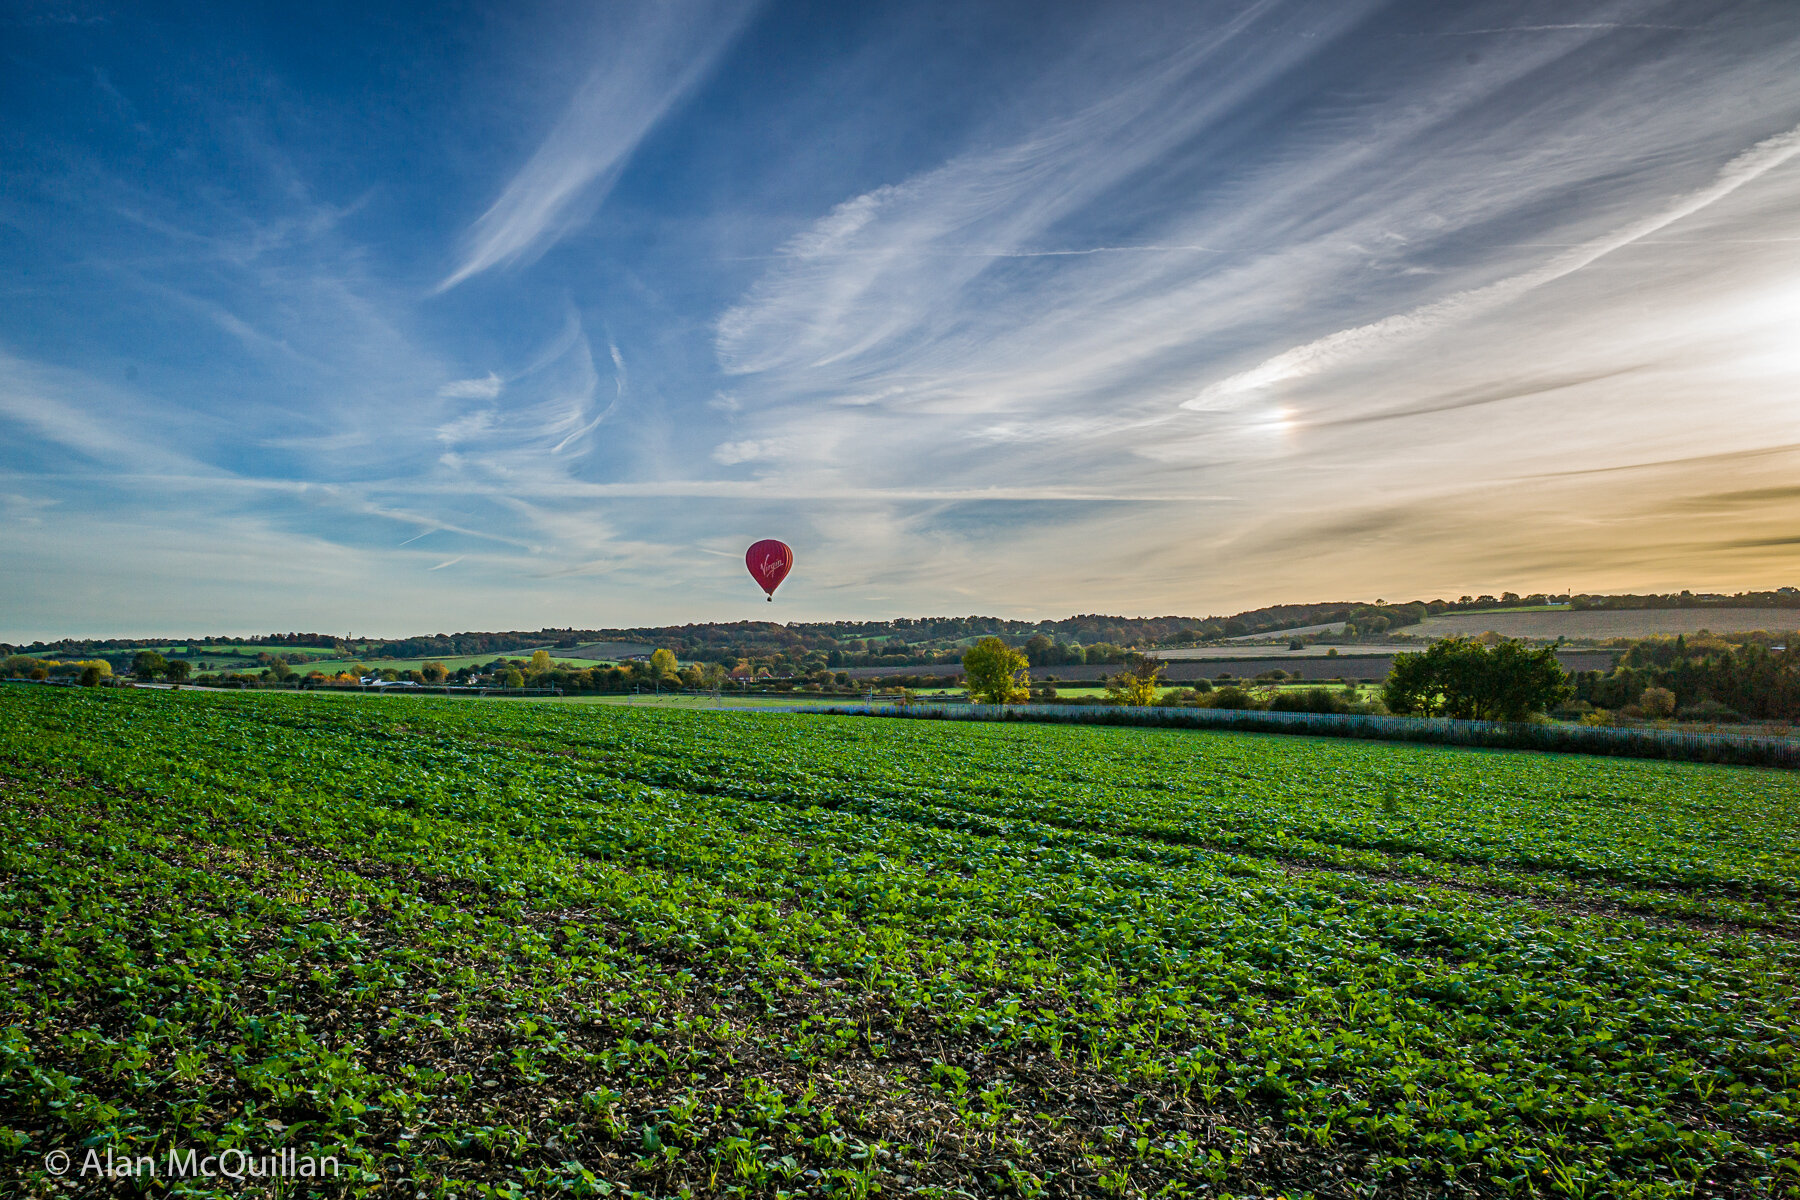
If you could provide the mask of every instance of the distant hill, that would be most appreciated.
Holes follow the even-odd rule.
[[[1259,635],[1312,635],[1349,643],[1493,630],[1508,636],[1590,638],[1631,637],[1659,633],[1789,629],[1800,625],[1800,588],[1723,594],[1462,596],[1455,600],[1355,601],[1271,605],[1230,615],[1135,617],[1083,613],[1058,620],[1027,621],[994,616],[937,616],[875,621],[796,622],[736,621],[674,626],[428,634],[388,640],[294,633],[244,637],[69,639],[18,646],[0,645],[0,654],[21,653],[64,659],[108,658],[128,663],[137,650],[151,648],[185,657],[232,654],[318,657],[322,652],[363,661],[530,654],[533,649],[606,651],[601,657],[626,657],[666,646],[683,659],[733,663],[739,659],[825,660],[833,668],[956,663],[966,647],[981,636],[998,636],[1014,645],[1051,646],[1043,661],[1057,663],[1056,646],[1117,648],[1192,647]],[[1568,606],[1562,611],[1514,611],[1554,603]]]

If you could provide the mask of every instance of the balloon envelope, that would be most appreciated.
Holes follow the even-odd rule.
[[[764,539],[753,544],[746,553],[746,567],[772,602],[773,593],[789,572],[793,563],[793,551],[785,543],[772,539]]]

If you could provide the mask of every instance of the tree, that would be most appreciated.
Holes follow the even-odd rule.
[[[440,684],[447,678],[449,673],[446,667],[440,662],[433,661],[422,664],[420,674],[425,681],[432,684]]]
[[[191,664],[185,660],[175,659],[167,662],[164,671],[164,675],[171,683],[178,683],[186,681],[191,673]]]
[[[666,680],[675,678],[679,672],[678,658],[670,649],[656,649],[650,657],[651,673],[655,679]]]
[[[1125,669],[1107,680],[1107,698],[1117,703],[1132,706],[1150,706],[1156,701],[1163,665],[1155,660],[1141,655],[1133,655]]]
[[[965,686],[973,700],[998,704],[1022,702],[1028,699],[1028,662],[1024,655],[1005,644],[1000,638],[990,636],[980,640],[963,655],[962,662],[965,675]]]
[[[543,648],[533,651],[530,661],[529,668],[532,674],[546,672],[552,669],[553,665],[549,652]]]
[[[98,668],[92,665],[88,665],[82,669],[78,681],[81,687],[95,687],[99,685],[102,679],[102,675]]]
[[[523,675],[517,668],[508,668],[502,673],[500,681],[501,687],[512,688],[522,688],[526,682]]]
[[[167,662],[162,655],[153,651],[146,650],[138,653],[133,660],[132,674],[142,679],[154,679],[166,669]]]
[[[1676,695],[1671,690],[1661,687],[1649,687],[1644,690],[1638,701],[1639,706],[1645,716],[1655,719],[1663,719],[1672,716],[1676,710]]]
[[[1517,640],[1498,640],[1491,647],[1476,639],[1452,637],[1435,642],[1423,653],[1397,654],[1382,693],[1389,711],[1433,716],[1439,713],[1457,719],[1521,721],[1566,701],[1574,691],[1552,648],[1530,650]]]

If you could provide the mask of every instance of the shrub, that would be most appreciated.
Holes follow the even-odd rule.
[[[1662,719],[1672,716],[1676,710],[1676,697],[1672,691],[1661,687],[1645,688],[1638,701],[1638,705],[1647,718]]]
[[[1247,710],[1260,709],[1262,706],[1255,696],[1244,688],[1234,685],[1228,685],[1219,688],[1208,697],[1207,707],[1218,709]]]
[[[1163,666],[1155,660],[1139,655],[1134,655],[1124,670],[1107,680],[1107,695],[1110,702],[1139,707],[1155,704]]]
[[[1681,708],[1676,715],[1682,720],[1687,721],[1721,724],[1738,723],[1743,719],[1740,713],[1712,698],[1707,698]]]
[[[1347,707],[1342,697],[1321,686],[1300,690],[1288,690],[1277,694],[1268,706],[1271,711],[1325,713],[1336,713],[1345,711]]]

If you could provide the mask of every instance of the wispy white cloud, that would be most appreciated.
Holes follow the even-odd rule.
[[[79,372],[25,360],[0,350],[0,418],[36,437],[103,465],[149,466],[185,474],[218,473],[195,458],[166,444],[171,414],[151,415],[149,403],[123,388],[100,384]]]
[[[905,15],[902,39],[872,36],[832,73],[770,38],[754,63],[711,76],[743,6],[683,0],[620,21],[529,155],[478,143],[404,171],[334,141],[328,183],[309,184],[310,149],[254,129],[255,114],[217,113],[228,173],[92,170],[34,209],[10,186],[0,213],[32,267],[0,283],[8,342],[64,364],[0,358],[0,561],[45,561],[43,577],[0,572],[0,610],[12,631],[119,627],[117,595],[131,595],[130,622],[218,624],[226,593],[249,628],[466,628],[701,619],[767,609],[741,569],[741,545],[770,534],[794,543],[802,563],[774,609],[786,616],[939,609],[1204,611],[1301,596],[1478,587],[1653,585],[1632,564],[1674,569],[1658,535],[1698,541],[1691,513],[1614,496],[1692,487],[1700,472],[1546,487],[1525,476],[1727,453],[1741,441],[1794,443],[1795,167],[1775,132],[1799,122],[1800,31],[1749,5],[1690,33],[1647,27],[1698,10],[1689,0],[1573,0],[1537,29],[1503,0],[1407,14],[1377,1],[1034,10],[1032,39],[951,103],[921,112],[894,97],[956,45]],[[595,269],[549,262],[501,299],[482,288],[437,301],[420,295],[419,264],[443,252],[435,230],[467,228],[444,285],[532,258],[580,226],[606,254]],[[1720,528],[1736,572],[1782,561],[1780,516],[1741,505]],[[585,219],[652,136],[661,172],[634,190],[630,239]],[[457,126],[517,103],[520,84],[495,72],[435,111]],[[500,196],[484,218],[442,210],[474,162]],[[1491,527],[1500,511],[1565,540],[1555,548]],[[1773,488],[1793,456],[1729,468]],[[446,130],[394,119],[415,145]],[[87,227],[58,223],[85,202]]]
[[[611,402],[562,437],[549,452],[554,455],[559,455],[592,432],[611,416],[625,396],[627,378],[623,356],[618,346],[609,340],[608,345],[609,357],[613,368],[614,394]],[[593,370],[590,353],[587,369],[588,385],[586,398],[591,400],[599,379]]]
[[[504,391],[505,383],[497,374],[490,371],[485,377],[453,381],[445,384],[438,389],[438,397],[445,399],[495,399]]]
[[[1800,154],[1800,127],[1764,140],[1729,161],[1710,184],[1618,230],[1575,247],[1540,266],[1477,289],[1461,292],[1376,322],[1338,332],[1280,353],[1250,369],[1213,383],[1183,406],[1206,410],[1230,398],[1308,376],[1371,355],[1383,353],[1411,339],[1516,300],[1535,289],[1565,277],[1710,206]]]
[[[466,234],[459,264],[438,286],[440,293],[487,269],[533,258],[592,211],[604,198],[642,140],[668,112],[706,76],[723,50],[731,43],[754,7],[752,0],[657,0],[639,3],[628,13],[612,10],[621,20],[603,31],[596,47],[597,64],[547,138]]]
[[[1442,36],[1477,36],[1516,33],[1577,31],[1583,32],[1627,30],[1678,31],[1693,31],[1696,26],[1638,22],[1586,22],[1573,23],[1520,25],[1444,31]]]
[[[774,444],[753,440],[724,442],[714,448],[711,457],[717,463],[728,466],[757,460],[771,453]]]
[[[855,196],[782,247],[783,265],[770,271],[718,321],[717,349],[726,370],[736,374],[823,370],[840,378],[878,353],[952,335],[969,293],[984,283],[994,264],[1010,259],[1090,256],[1045,253],[1043,235],[1232,110],[1245,96],[1318,49],[1290,38],[1226,67],[1231,51],[1274,6],[1256,3],[1221,28],[1204,31],[1138,78],[1109,85],[1070,111],[1068,98],[1042,97],[1053,115],[1023,138],[969,152],[915,178]],[[1323,26],[1328,34],[1353,23],[1365,6],[1345,3]],[[1151,252],[1192,259],[1195,242]],[[1195,86],[1204,71],[1209,87]]]

